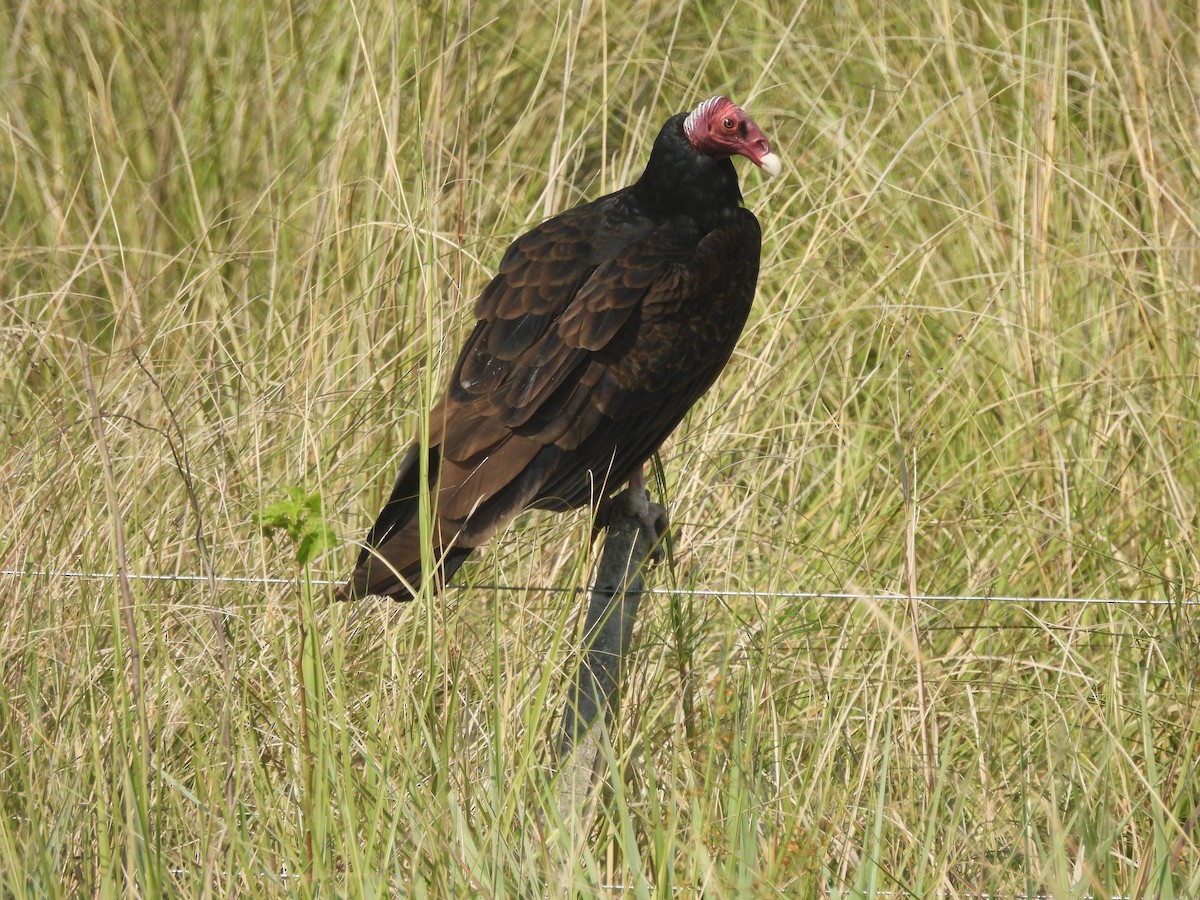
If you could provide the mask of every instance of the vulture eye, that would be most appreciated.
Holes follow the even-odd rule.
[[[731,130],[735,127],[735,123],[733,119],[729,117],[725,117],[722,122],[723,127],[727,130]]]

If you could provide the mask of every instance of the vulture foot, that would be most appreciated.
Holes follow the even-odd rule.
[[[596,539],[601,531],[608,529],[623,517],[631,517],[640,529],[651,535],[650,560],[656,564],[662,561],[664,556],[664,542],[669,530],[669,521],[666,509],[660,504],[651,502],[644,487],[631,486],[615,496],[604,498],[597,504],[592,524],[592,541]]]

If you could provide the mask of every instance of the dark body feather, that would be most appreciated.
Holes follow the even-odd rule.
[[[459,356],[443,398],[431,412],[428,469],[434,511],[432,559],[439,564],[439,583],[450,577],[468,556],[525,507],[561,511],[588,505],[616,492],[649,458],[726,365],[748,316],[758,275],[761,233],[755,216],[743,207],[733,163],[699,154],[685,138],[682,114],[670,118],[657,138],[645,172],[635,184],[546,221],[513,242],[476,304],[476,325]],[[369,534],[343,597],[376,594],[409,599],[422,580],[418,508],[420,462],[415,444],[404,457],[394,491]]]

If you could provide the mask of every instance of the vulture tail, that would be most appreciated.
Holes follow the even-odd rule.
[[[405,601],[413,599],[422,582],[419,500],[420,486],[419,445],[414,443],[406,452],[399,467],[399,473],[391,495],[366,538],[350,579],[335,592],[335,599],[350,600],[369,595],[377,595]],[[457,572],[474,548],[452,545],[444,546],[439,538],[440,526],[435,518],[432,558],[437,567],[437,583],[433,586],[435,593]],[[441,464],[440,447],[430,447],[428,459],[428,482],[436,486]]]

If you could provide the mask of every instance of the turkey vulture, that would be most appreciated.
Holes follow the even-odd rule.
[[[743,155],[773,177],[783,168],[761,129],[728,98],[714,97],[667,120],[655,141],[645,171],[633,185],[550,218],[513,242],[475,304],[476,324],[458,358],[442,399],[430,412],[427,469],[432,514],[430,533],[437,588],[455,573],[467,557],[524,508],[563,511],[601,502],[628,481],[640,486],[643,466],[726,365],[749,314],[759,269],[761,231],[755,216],[744,208],[732,156]],[[338,591],[342,599],[371,594],[411,600],[422,581],[419,443],[404,454],[393,492],[367,537],[350,580]]]

